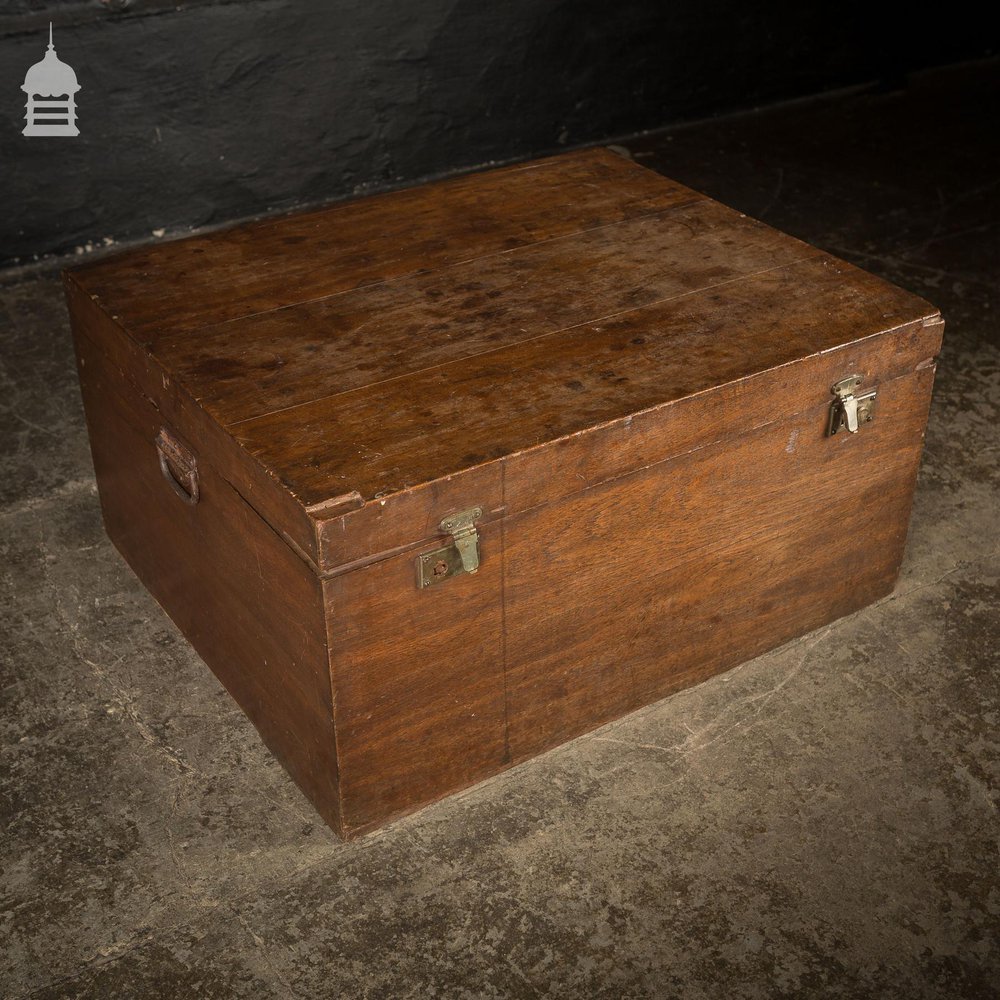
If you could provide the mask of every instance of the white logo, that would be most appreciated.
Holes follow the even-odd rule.
[[[80,134],[76,124],[75,94],[81,89],[73,69],[57,57],[52,40],[52,26],[50,21],[50,35],[48,47],[43,59],[29,68],[21,89],[27,94],[26,117],[27,123],[22,133],[27,136],[76,136]]]

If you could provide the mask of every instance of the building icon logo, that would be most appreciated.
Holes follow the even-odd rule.
[[[52,38],[52,26],[50,21],[50,35],[48,47],[43,59],[29,68],[21,89],[27,94],[26,115],[26,125],[22,133],[27,136],[76,136],[80,134],[76,124],[75,94],[81,89],[74,70],[56,56]]]

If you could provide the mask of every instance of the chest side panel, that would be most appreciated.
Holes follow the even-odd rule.
[[[340,813],[325,622],[320,582],[304,562],[199,452],[197,442],[181,440],[129,377],[77,330],[76,342],[80,380],[104,522],[108,535],[150,592],[250,718],[269,747],[329,823],[339,830]],[[188,458],[197,463],[196,478],[187,477]],[[194,489],[198,490],[196,504],[184,499]],[[169,442],[158,450],[157,439]]]
[[[476,573],[461,576],[422,590],[416,586],[415,552],[400,554],[325,581],[324,594],[331,627],[331,656],[344,828],[346,833],[359,833],[499,771],[509,763],[505,719],[502,526],[496,522],[480,530],[481,565]]]
[[[209,464],[228,483],[308,561],[315,558],[315,527],[308,513],[265,467],[254,461],[210,415],[182,384],[173,379],[145,349],[134,341],[78,284],[73,274],[67,274],[64,283],[75,340],[86,339],[107,361],[117,374],[113,377],[113,386],[123,387],[157,411],[165,424],[188,441],[197,443],[201,464]]]
[[[855,435],[826,436],[827,407],[793,415],[734,440],[719,443],[507,519],[505,554],[508,709],[512,757],[523,759],[861,608],[892,591],[902,556],[933,377],[931,367],[879,385],[877,419]]]
[[[493,519],[479,524],[481,569],[424,589],[418,588],[414,562],[426,544],[341,573],[323,583],[331,631],[331,662],[345,832],[360,833],[872,603],[892,591],[901,561],[933,378],[929,360],[917,371],[879,384],[877,418],[855,435],[827,436],[827,403],[536,507],[503,516],[504,500],[519,484],[501,481]]]

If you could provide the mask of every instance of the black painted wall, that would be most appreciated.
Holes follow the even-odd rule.
[[[109,241],[147,239],[251,215],[408,183],[490,162],[521,159],[725,111],[862,82],[898,83],[910,70],[991,53],[996,38],[953,5],[919,17],[915,4],[903,20],[873,3],[810,4],[783,0],[762,4],[708,0],[301,0],[9,0],[0,6],[0,265]],[[24,96],[19,89],[28,66],[43,57],[51,18],[58,55],[78,72],[79,138],[23,138]]]

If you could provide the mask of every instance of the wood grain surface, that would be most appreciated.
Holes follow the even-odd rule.
[[[108,532],[138,574],[234,696],[325,819],[345,837],[365,831],[861,607],[891,591],[901,560],[943,321],[927,302],[605,151],[587,151],[132,252],[71,272],[66,281],[100,494]],[[479,506],[480,570],[423,590],[416,585],[415,557],[447,542],[442,517]],[[876,419],[855,435],[826,436],[834,382],[854,373],[878,393]],[[157,462],[156,437],[164,429],[197,457],[202,498],[192,506],[175,494]]]
[[[421,590],[415,587],[414,559],[408,554],[375,563],[325,582],[324,593],[331,629],[331,652],[344,830],[357,833],[413,809],[415,800],[427,802],[497,772],[509,762],[505,715],[503,567],[499,524],[481,532],[482,564],[476,574],[460,576],[443,585]]]
[[[338,204],[319,210],[256,222],[218,232],[152,246],[77,269],[81,282],[138,337],[154,339],[165,327],[188,330],[461,261],[648,214],[701,196],[652,172],[638,169],[607,150],[599,149],[547,159]]]
[[[161,471],[154,442],[164,425],[157,410],[86,336],[76,338],[79,373],[106,530],[122,555],[252,721],[266,743],[326,821],[339,830],[341,819],[325,620],[321,583],[309,567],[206,460],[197,462],[201,498],[191,507],[175,494]],[[199,459],[203,458],[194,442],[185,442]]]
[[[185,383],[219,422],[228,426],[357,389],[371,388],[433,368],[491,353],[501,354],[505,348],[708,286],[712,286],[816,254],[813,249],[705,199],[629,221],[588,230],[505,252],[198,330],[197,337],[178,334],[149,345],[162,364]],[[720,228],[733,229],[743,248],[737,258],[718,237]]]
[[[877,419],[857,435],[826,436],[825,410],[817,407],[739,437],[625,476],[506,520],[505,562],[510,742],[514,759],[522,759],[858,609],[892,590],[902,554],[934,371],[928,369],[880,385]]]
[[[325,595],[333,628],[331,644],[345,834],[360,834],[407,812],[866,606],[893,590],[902,557],[935,366],[879,384],[878,418],[857,435],[826,436],[827,405],[789,415],[750,432],[632,472],[494,522],[481,531],[483,569],[422,592],[414,589],[414,552],[406,551],[327,581]]]
[[[929,304],[604,150],[592,150],[150,248],[85,267],[69,277],[74,290],[110,314],[140,360],[190,402],[198,438],[223,430],[236,444],[218,439],[234,484],[250,480],[259,488],[255,506],[323,572],[380,552],[367,543],[372,522],[391,515],[411,542],[419,526],[406,516],[412,491],[632,415],[937,315]],[[927,359],[905,356],[882,379]],[[349,541],[343,553],[330,541],[338,534]],[[389,536],[386,552],[406,542]]]

